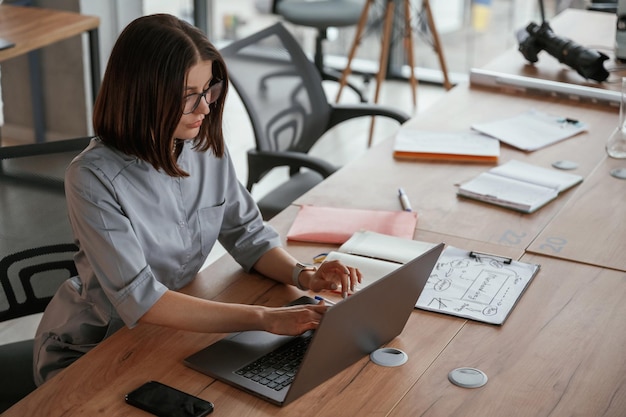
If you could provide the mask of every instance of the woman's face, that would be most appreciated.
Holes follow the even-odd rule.
[[[211,92],[207,92],[213,80],[212,67],[212,61],[201,61],[190,68],[187,74],[185,90],[183,93],[184,97],[185,108],[182,116],[175,130],[174,135],[175,139],[195,139],[203,122],[204,117],[210,113],[210,107],[208,103],[217,97],[211,97]],[[199,95],[205,93],[204,97]],[[197,102],[197,107],[193,107]]]

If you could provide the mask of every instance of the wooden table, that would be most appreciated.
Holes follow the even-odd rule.
[[[541,264],[541,271],[519,302],[503,327],[497,327],[467,322],[446,348],[388,415],[396,417],[413,416],[526,416],[530,417],[547,416],[623,416],[626,409],[626,364],[624,358],[624,347],[626,343],[626,306],[623,300],[626,295],[626,274],[618,271],[533,255],[525,255],[521,260]],[[458,388],[447,381],[447,372],[461,366],[468,366],[480,369],[488,375],[489,381],[484,387],[476,389]]]
[[[626,409],[626,302],[626,275],[621,264],[609,261],[626,253],[626,238],[621,220],[625,205],[626,181],[615,181],[606,171],[621,162],[606,159],[604,144],[617,113],[615,109],[570,102],[556,98],[513,97],[460,85],[425,113],[408,122],[419,128],[466,129],[472,121],[500,116],[532,106],[590,122],[589,132],[530,154],[503,145],[501,163],[514,158],[545,166],[558,159],[569,159],[580,163],[576,172],[586,177],[584,182],[530,216],[502,208],[456,197],[455,185],[485,170],[490,166],[439,162],[397,162],[391,157],[392,138],[375,147],[299,199],[296,204],[312,204],[398,210],[397,186],[405,187],[419,216],[414,238],[497,254],[540,264],[541,269],[502,327],[415,309],[401,335],[389,343],[408,352],[409,361],[401,367],[385,368],[373,364],[366,357],[286,407],[278,407],[185,367],[182,359],[224,336],[220,334],[198,334],[145,325],[121,330],[6,412],[6,416],[43,415],[146,415],[125,404],[123,395],[147,380],[155,379],[216,403],[216,414],[232,416],[335,416],[339,415],[440,416],[623,416]],[[200,273],[198,279],[183,291],[201,297],[217,300],[278,306],[303,294],[297,289],[246,273],[227,255]],[[458,388],[447,380],[448,371],[465,365],[485,371],[490,381],[483,387],[475,389]],[[332,246],[288,243],[286,248],[303,262]],[[295,204],[270,221],[284,237],[299,209]],[[558,256],[541,247],[556,236],[568,241]]]
[[[626,213],[626,181],[611,177],[610,170],[618,168],[626,168],[626,161],[613,159],[606,157],[586,179],[562,210],[535,239],[527,251],[619,270],[626,271],[626,223],[620,214]]]
[[[418,230],[437,232],[522,249],[526,248],[554,217],[568,200],[577,193],[577,188],[568,191],[530,216],[476,201],[456,198],[457,185],[468,180],[489,169],[492,165],[431,162],[396,161],[392,157],[393,139],[378,144],[375,149],[336,173],[321,184],[297,200],[295,204],[310,204],[388,210],[400,209],[397,193],[398,187],[403,187],[408,194],[412,207],[418,214]],[[604,145],[617,119],[617,109],[590,105],[573,106],[566,100],[552,98],[539,100],[535,97],[514,96],[460,85],[426,111],[407,122],[407,126],[428,130],[451,131],[468,131],[472,123],[512,116],[532,108],[554,114],[575,118],[590,123],[589,131],[552,146],[530,153],[502,144],[500,162],[515,159],[549,168],[553,162],[565,159],[577,162],[580,167],[572,172],[587,177],[606,156]]]
[[[0,63],[15,57],[27,54],[49,45],[88,32],[89,42],[92,97],[95,98],[99,90],[100,82],[99,40],[98,29],[100,21],[98,17],[82,15],[77,13],[34,7],[23,7],[0,4],[0,37],[15,44],[15,46],[0,51]],[[36,137],[37,141],[43,141],[45,133],[45,118],[41,107],[42,97],[41,77],[38,73],[39,70],[36,65],[31,65],[31,79],[35,84],[32,89],[34,95],[38,91],[38,95],[33,97]]]

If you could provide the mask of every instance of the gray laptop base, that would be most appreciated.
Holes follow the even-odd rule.
[[[235,373],[235,371],[293,339],[289,336],[281,336],[261,331],[252,331],[233,333],[185,359],[185,364],[191,368],[260,397],[276,405],[284,405],[296,399],[388,342],[401,333],[444,247],[442,243],[375,282],[329,308],[315,331],[299,368],[291,385],[279,391],[269,388]]]

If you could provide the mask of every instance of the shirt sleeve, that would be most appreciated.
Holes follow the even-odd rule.
[[[225,212],[220,232],[219,240],[222,245],[239,264],[248,272],[262,255],[274,247],[281,246],[281,238],[274,228],[264,222],[255,201],[245,187],[238,180],[232,162],[229,157],[227,180],[228,186],[227,191]]]
[[[81,251],[89,265],[76,264],[80,275],[87,284],[87,291],[94,285],[99,285],[125,324],[130,327],[136,325],[138,321],[168,289],[156,279],[147,263],[143,250],[134,232],[130,221],[116,198],[116,192],[110,178],[97,168],[88,164],[71,164],[66,173],[66,196],[70,221]],[[89,281],[97,279],[97,284]]]

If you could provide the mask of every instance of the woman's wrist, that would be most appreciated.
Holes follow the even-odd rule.
[[[315,274],[317,270],[307,270],[300,273],[300,281],[301,285],[304,289],[309,290],[311,289],[311,280]]]
[[[310,289],[310,280],[313,275],[317,269],[315,266],[310,265],[306,265],[298,263],[293,267],[292,278],[292,284],[298,288],[302,290],[306,290]]]

